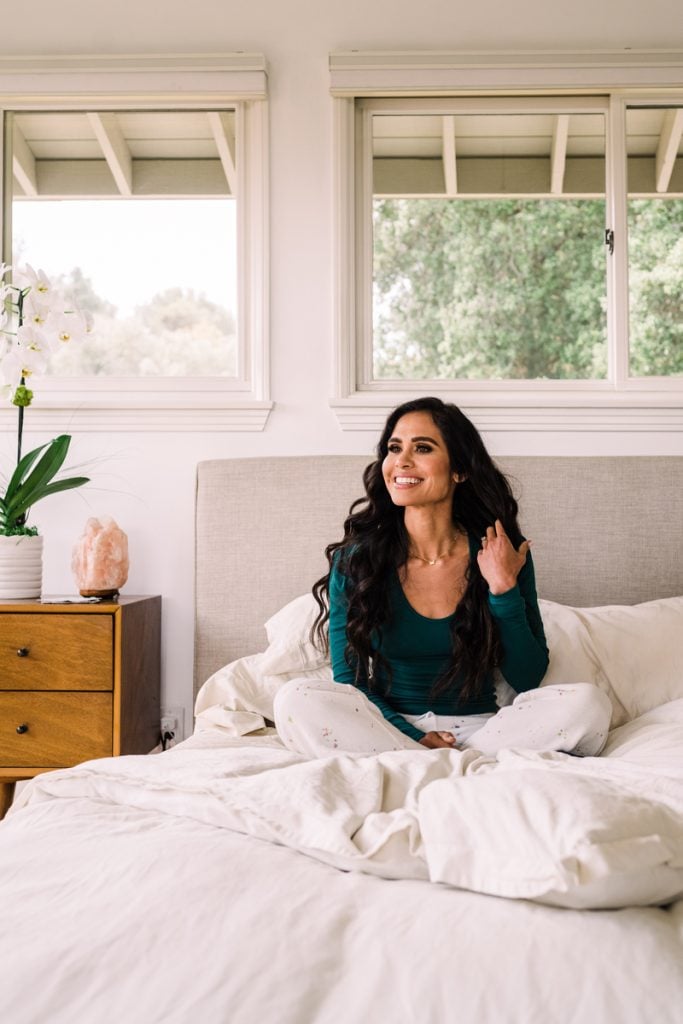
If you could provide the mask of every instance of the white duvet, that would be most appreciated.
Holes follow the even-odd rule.
[[[155,1024],[366,1024],[456,1021],[460,1024],[681,1024],[683,981],[683,698],[666,701],[614,729],[599,759],[509,750],[492,759],[471,751],[401,751],[368,756],[338,754],[311,761],[292,754],[265,725],[277,686],[291,673],[327,674],[330,670],[286,630],[266,651],[228,666],[206,683],[198,698],[198,732],[183,745],[157,756],[105,759],[40,776],[25,788],[0,830],[0,1020],[5,1024]],[[621,697],[616,721],[627,718]]]
[[[307,1024],[457,1020],[466,1024],[596,1021],[604,1024],[678,1023],[683,1002],[683,901],[663,908],[634,905],[672,900],[683,891],[683,700],[676,700],[612,732],[605,755],[595,760],[509,751],[496,760],[453,751],[395,752],[368,757],[336,755],[310,762],[290,754],[268,730],[230,737],[230,710],[222,709],[223,727],[204,731],[166,755],[102,760],[41,776],[27,788],[0,829],[0,1019],[7,1024],[104,1024],[108,1021]],[[574,907],[626,907],[631,909],[580,910],[540,905],[529,900]],[[254,723],[236,716],[235,732]]]
[[[509,750],[492,759],[473,751],[397,751],[368,756],[341,754],[310,760],[286,750],[273,734],[232,738],[216,731],[210,744],[199,740],[164,756],[103,759],[39,777],[19,804],[29,805],[52,799],[82,799],[186,818],[287,846],[338,868],[396,879],[422,879],[498,896],[533,899],[561,906],[597,908],[667,903],[683,895],[683,699],[668,704],[613,732],[605,756],[584,759],[562,754]],[[242,712],[223,711],[223,720],[240,719]]]

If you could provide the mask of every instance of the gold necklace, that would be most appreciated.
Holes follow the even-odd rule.
[[[426,558],[416,553],[409,552],[409,556],[416,558],[426,563],[431,566],[435,565],[435,564],[446,556],[450,554],[452,548],[458,539],[457,534],[451,541],[448,548],[444,551],[440,553],[433,559]]]

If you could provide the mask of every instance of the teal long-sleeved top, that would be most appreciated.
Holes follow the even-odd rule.
[[[448,695],[434,699],[429,696],[432,686],[450,662],[452,649],[450,627],[455,614],[440,619],[430,619],[416,612],[404,594],[397,571],[389,578],[390,598],[390,619],[381,629],[381,642],[375,647],[391,667],[392,675],[389,693],[384,696],[368,689],[367,680],[355,680],[355,669],[346,661],[347,579],[333,564],[329,585],[329,638],[333,675],[336,682],[359,686],[393,726],[417,741],[424,734],[405,719],[404,714],[418,715],[431,711],[438,715],[461,715],[491,713],[497,710],[493,676],[489,673],[479,696],[466,702],[459,702],[456,688]],[[548,667],[548,652],[537,598],[532,557],[529,553],[514,588],[501,595],[488,594],[489,609],[498,627],[503,653],[500,671],[511,687],[518,693],[538,687]],[[470,536],[470,558],[476,559],[480,543]]]

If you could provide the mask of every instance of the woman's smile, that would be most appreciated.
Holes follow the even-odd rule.
[[[434,504],[451,500],[455,484],[449,456],[443,436],[430,415],[424,412],[415,412],[403,416],[397,423],[392,436],[387,443],[387,452],[383,464],[383,474],[386,486],[395,504]]]

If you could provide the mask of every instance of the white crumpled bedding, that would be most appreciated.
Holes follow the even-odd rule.
[[[311,761],[287,751],[265,723],[277,680],[262,673],[262,655],[231,665],[200,694],[197,734],[160,756],[107,759],[40,776],[23,791],[0,830],[0,1020],[13,1024],[106,1024],[110,1021],[311,1024],[458,1019],[459,1024],[598,1021],[602,1024],[679,1024],[683,984],[683,699],[671,701],[612,731],[606,749],[599,759],[508,750],[493,760],[472,751],[400,751],[370,756],[338,754]]]
[[[600,758],[576,758],[565,754],[507,750],[494,759],[473,752],[433,751],[427,757],[404,751],[365,758],[336,755],[273,774],[249,785],[259,811],[258,835],[276,836],[286,820],[290,845],[348,869],[406,878],[420,877],[492,895],[533,899],[562,906],[596,908],[665,903],[683,894],[683,697],[655,707],[611,731],[608,743]],[[212,729],[227,737],[261,730],[273,714],[273,697],[282,682],[297,676],[330,676],[329,663],[307,640],[313,608],[308,594],[287,606],[266,624],[270,643],[266,652],[238,660],[218,671],[203,686],[197,698],[197,730]],[[343,816],[343,843],[337,826]],[[266,806],[276,809],[267,822]],[[320,826],[312,838],[311,822]]]
[[[21,802],[30,805],[48,799],[87,799],[192,819],[287,846],[339,868],[394,878],[428,880],[498,896],[533,899],[557,905],[595,908],[667,903],[683,894],[683,702],[679,699],[614,732],[605,756],[583,759],[556,753],[505,750],[495,759],[471,751],[394,751],[371,756],[331,753],[328,757],[310,760],[286,750],[274,736],[218,737],[221,746],[191,743],[168,756],[105,759],[39,777]],[[239,723],[244,713],[223,710],[224,730],[233,714]]]

